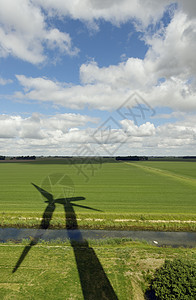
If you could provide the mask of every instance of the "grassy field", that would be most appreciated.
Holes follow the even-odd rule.
[[[77,250],[80,256],[80,260],[77,256],[77,265],[74,255],[73,249],[69,244],[41,243],[32,248],[21,265],[15,273],[12,272],[15,265],[23,250],[27,243],[19,244],[8,243],[6,244],[0,244],[0,270],[1,274],[0,279],[0,299],[4,300],[15,299],[55,299],[78,300],[83,299],[83,291],[87,299],[91,299],[89,295],[95,290],[96,294],[92,299],[106,299],[99,294],[104,290],[112,289],[112,296],[107,299],[132,300],[130,299],[140,300],[144,299],[144,293],[156,269],[160,267],[166,259],[181,258],[185,258],[192,261],[196,261],[196,249],[185,249],[159,248],[138,242],[110,240],[102,242],[90,242],[88,250],[81,248]],[[80,275],[82,275],[84,281],[80,280]],[[92,251],[94,257],[92,260]]]
[[[53,194],[55,198],[61,198],[65,195],[81,201],[71,202],[102,211],[96,211],[80,207],[74,206],[78,222],[72,216],[72,223],[78,223],[79,228],[117,229],[183,230],[196,231],[196,203],[195,199],[196,189],[196,162],[168,162],[148,161],[119,163],[111,162],[106,162],[101,165],[97,164],[67,164],[65,160],[44,160],[35,162],[0,163],[0,226],[39,227],[47,204],[43,196],[36,187],[41,187]],[[172,259],[176,257],[196,261],[196,249],[184,249],[160,248],[143,243],[124,240],[112,239],[114,240],[91,241],[80,244],[57,241],[48,243],[41,241],[30,247],[27,240],[17,244],[12,242],[0,244],[0,299],[44,299],[48,298],[73,300],[90,299],[104,299],[104,294],[109,295],[108,299],[132,300],[144,300],[144,294],[156,269],[160,267],[166,259]],[[50,224],[50,228],[66,228],[66,220],[63,206],[60,200],[56,207]],[[62,175],[66,175],[66,184],[62,179],[61,186],[57,181],[63,178]],[[20,260],[21,256],[25,260]]]
[[[47,189],[47,185],[42,181],[48,176],[51,178],[59,177],[59,174],[66,174],[74,184],[74,197],[84,197],[85,199],[77,202],[77,204],[91,207],[95,209],[101,210],[101,212],[75,207],[76,212],[80,228],[103,228],[126,229],[183,230],[196,230],[196,203],[195,199],[196,191],[196,162],[182,162],[178,161],[174,162],[152,161],[104,163],[100,164],[67,164],[65,160],[45,160],[45,161],[6,163],[0,163],[0,180],[1,184],[0,195],[0,226],[7,226],[38,227],[46,204],[38,191],[31,183]],[[57,204],[51,223],[51,227],[64,227],[65,223],[65,219],[62,205]],[[59,196],[63,187],[57,185],[53,185],[52,193]]]

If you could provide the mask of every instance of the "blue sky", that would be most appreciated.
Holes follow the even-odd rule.
[[[91,149],[89,155],[195,155],[196,135],[195,115],[196,105],[195,59],[196,43],[196,1],[156,1],[124,0],[120,2],[116,0],[99,1],[95,0],[75,1],[51,0],[0,0],[0,155],[75,155],[79,149]]]

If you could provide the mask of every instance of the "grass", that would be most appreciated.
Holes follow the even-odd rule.
[[[68,243],[42,242],[32,248],[19,268],[15,273],[11,273],[27,242],[25,240],[22,244],[14,244],[12,243],[0,244],[0,255],[1,259],[0,266],[1,275],[0,280],[0,299],[45,299],[50,297],[52,299],[83,299],[81,283],[72,247]],[[143,243],[126,240],[111,240],[109,241],[89,241],[90,248],[92,248],[117,296],[119,300],[132,299],[144,299],[144,293],[149,283],[149,279],[153,276],[155,269],[160,267],[164,263],[165,259],[182,258],[186,258],[196,262],[196,249],[188,249],[180,248],[176,249],[168,248],[159,248]],[[83,253],[86,257],[86,270],[90,267],[92,261],[88,258],[88,254]],[[101,299],[96,297],[92,299]]]
[[[124,163],[106,162],[102,164],[69,164],[64,160],[44,160],[36,162],[0,163],[0,180],[1,184],[0,197],[0,226],[9,227],[39,227],[46,204],[40,194],[31,183],[50,189],[42,180],[52,173],[59,178],[59,173],[68,175],[74,184],[75,190],[74,197],[84,197],[86,198],[76,203],[101,210],[100,212],[75,207],[79,228],[100,229],[131,229],[191,231],[196,231],[196,206],[195,199],[196,185],[195,181],[196,169],[196,163],[190,162],[163,162],[151,161]],[[98,292],[103,290],[100,285],[104,283],[106,287],[110,285],[119,300],[144,299],[144,293],[156,269],[160,267],[166,259],[181,258],[196,261],[196,249],[173,248],[160,248],[144,243],[131,241],[127,239],[109,239],[107,240],[89,241],[89,245],[85,244],[81,247],[61,241],[46,242],[42,241],[32,247],[15,273],[12,273],[13,269],[26,246],[28,246],[28,240],[18,244],[12,242],[0,244],[0,299],[44,299],[48,298],[74,300],[84,299],[82,291],[88,293],[93,286],[98,286]],[[50,227],[55,228],[65,228],[65,218],[62,204],[57,204]],[[56,184],[52,191],[56,197],[60,195],[63,188]],[[105,299],[96,294],[93,299]],[[66,189],[66,193],[71,189]]]
[[[108,162],[101,164],[69,164],[64,160],[46,160],[44,161],[33,162],[2,163],[0,165],[0,180],[1,184],[0,197],[0,226],[5,227],[11,226],[24,227],[38,227],[44,210],[46,206],[43,199],[40,194],[31,183],[42,186],[44,178],[51,174],[66,174],[73,181],[75,189],[74,197],[85,197],[85,200],[76,203],[79,204],[101,210],[100,212],[79,208],[75,208],[80,228],[88,228],[135,229],[158,230],[181,230],[196,231],[196,204],[195,200],[196,188],[196,162],[174,161],[176,162],[151,161],[124,163],[118,162]],[[65,219],[62,205],[57,204],[51,225],[54,228],[61,228],[65,226]],[[61,188],[57,186],[57,190],[53,191],[57,196]]]

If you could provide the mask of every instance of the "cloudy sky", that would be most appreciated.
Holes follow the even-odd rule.
[[[82,0],[0,0],[0,155],[195,155],[196,137],[196,19],[196,0],[179,0],[175,2],[171,0]]]

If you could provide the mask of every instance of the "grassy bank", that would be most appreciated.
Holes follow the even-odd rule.
[[[196,216],[193,214],[172,214],[174,215],[168,214],[164,215],[162,214],[131,214],[127,213],[121,214],[97,213],[92,214],[86,213],[78,213],[77,216],[78,225],[80,229],[100,229],[123,230],[144,230],[167,231],[196,231]],[[27,213],[15,212],[7,213],[0,213],[0,227],[7,228],[5,227],[24,228],[39,228],[42,218],[42,213]],[[49,229],[61,229],[65,228],[65,217],[64,213],[59,212],[54,214],[54,216],[50,223]]]
[[[0,266],[1,273],[0,282],[0,299],[47,299],[45,298],[76,300],[83,299],[83,292],[90,293],[90,285],[85,287],[85,282],[81,283],[80,277],[81,273],[85,276],[91,278],[92,273],[91,264],[97,264],[96,267],[97,272],[94,278],[92,284],[101,286],[101,282],[97,282],[100,271],[105,275],[101,277],[105,281],[106,289],[109,284],[119,300],[131,299],[144,299],[144,292],[148,285],[149,279],[153,276],[155,269],[160,267],[166,259],[181,258],[186,258],[190,260],[196,261],[196,249],[185,249],[159,248],[142,243],[125,240],[111,240],[109,241],[90,241],[88,246],[72,248],[68,243],[49,243],[43,242],[31,248],[24,260],[16,272],[12,273],[14,267],[25,247],[28,243],[16,244],[10,243],[0,244],[0,255],[1,259]],[[83,270],[83,263],[85,263],[85,269],[87,272]],[[77,258],[77,265],[75,259],[74,252]],[[95,297],[94,299],[101,299]],[[94,260],[92,259],[93,254]]]

